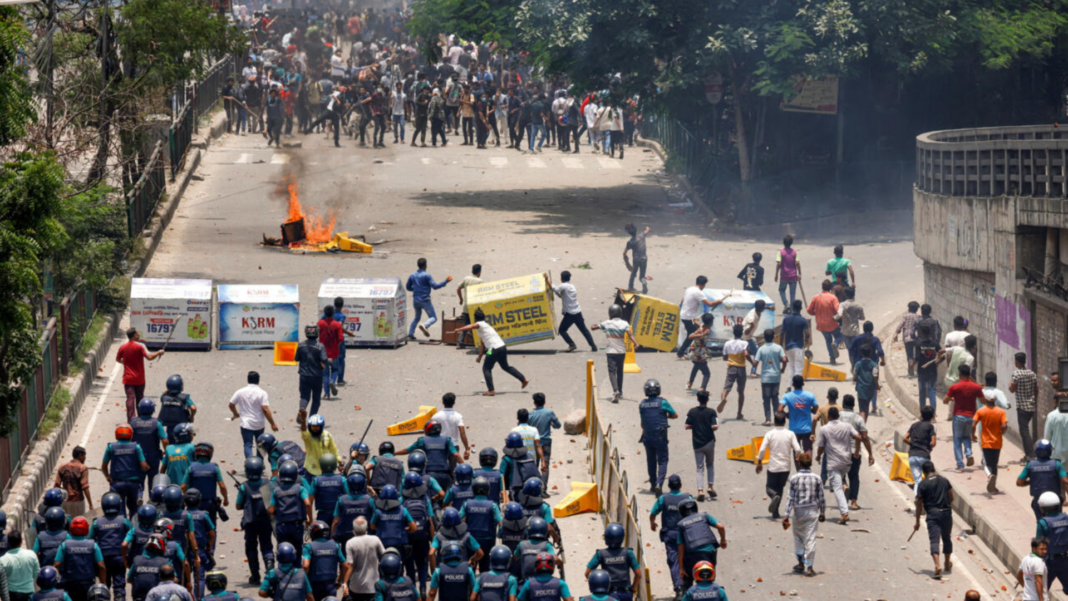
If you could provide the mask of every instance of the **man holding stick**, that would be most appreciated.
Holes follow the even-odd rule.
[[[127,421],[133,420],[136,415],[136,405],[144,397],[145,381],[144,359],[153,360],[165,354],[165,348],[151,354],[140,340],[140,335],[136,328],[131,327],[126,332],[128,341],[119,348],[116,355],[116,362],[124,366],[123,383],[126,394],[126,403]]]

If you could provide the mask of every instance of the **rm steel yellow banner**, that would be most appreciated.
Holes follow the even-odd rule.
[[[620,290],[619,297],[625,304],[624,318],[628,320],[631,325],[635,338],[642,347],[654,349],[665,352],[669,352],[676,348],[679,334],[679,308],[677,304],[648,296]]]
[[[507,346],[511,346],[543,340],[552,340],[555,335],[555,320],[553,308],[553,295],[543,273],[484,283],[467,289],[469,313],[473,324],[475,309],[482,309],[487,321],[497,332]]]

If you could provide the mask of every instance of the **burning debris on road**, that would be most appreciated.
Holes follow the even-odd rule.
[[[280,225],[281,239],[275,238],[263,234],[262,246],[281,248],[300,253],[313,252],[337,252],[342,251],[370,253],[373,248],[364,241],[349,237],[347,232],[334,233],[336,219],[333,210],[329,210],[325,216],[317,213],[314,207],[304,210],[300,201],[298,183],[293,175],[286,175],[280,185],[280,193],[287,194],[287,219]]]

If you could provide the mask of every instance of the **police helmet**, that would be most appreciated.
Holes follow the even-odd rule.
[[[644,392],[647,397],[655,397],[661,395],[661,387],[659,381],[655,379],[648,379],[645,383],[643,388]]]
[[[286,462],[295,462],[295,458],[290,453],[284,453],[279,456],[277,460],[277,464],[280,465]]]
[[[87,592],[86,597],[86,601],[111,601],[111,595],[110,590],[107,585],[98,583],[91,586]]]
[[[398,554],[392,553],[388,553],[383,555],[379,562],[379,569],[382,576],[389,579],[396,579],[401,575],[403,568],[402,562]]]
[[[589,577],[588,582],[589,589],[591,593],[596,594],[607,595],[611,589],[611,578],[607,571],[599,569],[592,571]]]
[[[52,488],[45,492],[43,499],[43,502],[46,507],[57,507],[61,506],[65,499],[65,494],[60,488]]]
[[[408,470],[423,474],[425,469],[427,460],[424,451],[416,450],[410,454],[407,462]]]
[[[337,467],[337,459],[332,453],[324,453],[319,460],[320,469],[323,474],[336,472]]]
[[[449,543],[444,547],[442,554],[442,560],[446,563],[451,563],[455,562],[457,563],[463,559],[463,552],[459,544],[453,543]]]
[[[443,510],[441,523],[442,527],[456,527],[460,525],[461,519],[459,511],[451,506]]]
[[[224,591],[228,585],[228,581],[225,573],[221,571],[213,571],[208,572],[205,576],[205,582],[208,590],[213,592]]]
[[[298,558],[297,552],[292,544],[285,542],[287,543],[281,543],[278,547],[276,556],[278,563],[284,563],[293,564],[297,562]]]
[[[481,467],[488,468],[496,468],[498,461],[498,454],[495,448],[487,447],[480,451],[479,456],[479,462]]]
[[[184,384],[182,377],[176,374],[169,377],[166,381],[166,388],[168,393],[175,394],[179,394],[183,392]]]
[[[149,494],[150,502],[157,505],[163,505],[163,495],[167,487],[161,484],[156,484],[158,485],[153,486]]]
[[[471,484],[473,479],[473,470],[470,465],[465,463],[456,466],[454,470],[454,476],[457,484],[466,485]]]
[[[55,589],[58,584],[58,571],[52,566],[46,566],[41,568],[36,578],[36,582],[40,590]]]
[[[199,509],[203,499],[202,494],[196,487],[189,487],[184,494],[184,501],[188,509]]]
[[[497,545],[491,550],[489,562],[491,570],[504,571],[509,569],[513,553],[506,545]]]
[[[132,440],[133,436],[133,432],[132,427],[128,424],[123,423],[116,427],[115,432],[115,437],[117,441],[128,441]]]
[[[209,442],[198,442],[195,446],[194,455],[196,459],[204,458],[209,461],[213,458],[214,450],[213,444]]]
[[[85,517],[79,516],[72,520],[69,531],[71,536],[88,536],[89,532],[89,523]]]
[[[358,473],[352,473],[346,478],[350,494],[366,494],[367,484],[366,477],[362,474]]]
[[[713,564],[708,561],[700,561],[693,567],[693,579],[699,582],[712,582],[715,578],[715,570]]]
[[[159,534],[151,534],[145,545],[145,550],[153,553],[158,556],[163,556],[166,551],[166,542],[163,535]]]
[[[541,497],[543,493],[543,487],[542,480],[538,477],[535,476],[527,479],[524,483],[522,489],[522,494],[532,497]]]
[[[274,435],[267,433],[263,433],[257,439],[257,445],[263,452],[269,453],[274,449],[277,444],[277,440]]]
[[[142,528],[146,529],[151,527],[156,522],[158,514],[157,508],[154,505],[146,504],[138,508],[137,513],[137,521]]]
[[[359,456],[369,456],[370,452],[370,449],[366,443],[357,442],[350,445],[350,457],[354,455]]]
[[[101,498],[101,508],[106,516],[112,516],[116,515],[122,511],[123,503],[122,498],[116,493],[112,492],[108,492]]]
[[[424,430],[424,435],[429,436],[439,436],[442,430],[441,423],[435,420],[431,420],[426,423]]]
[[[527,535],[530,540],[547,540],[549,531],[547,522],[542,517],[532,517],[528,520],[527,527]]]
[[[424,479],[419,473],[410,470],[404,477],[402,488],[405,496],[416,497],[423,495],[425,495],[426,491]]]
[[[609,549],[617,549],[621,547],[623,543],[625,532],[621,524],[613,522],[607,526],[604,532],[604,540]]]
[[[1056,492],[1048,491],[1041,494],[1038,499],[1038,506],[1043,509],[1058,508],[1061,506],[1061,500]]]
[[[698,509],[697,503],[691,497],[681,502],[678,506],[678,511],[683,518],[697,513]]]
[[[297,481],[299,474],[299,468],[294,461],[285,461],[279,466],[278,477],[279,482],[286,484],[292,484]]]
[[[506,436],[505,445],[505,449],[525,448],[525,444],[522,437],[519,433],[515,432],[511,432]]]
[[[330,532],[330,527],[323,521],[316,520],[310,527],[310,536],[312,540],[326,539]]]
[[[191,443],[193,433],[191,424],[185,423],[180,423],[174,427],[173,432],[174,442],[181,444]]]
[[[622,308],[619,304],[615,304],[610,305],[608,309],[608,313],[610,318],[615,319],[622,317]]]
[[[375,502],[376,508],[386,510],[390,510],[394,509],[400,505],[399,494],[395,486],[391,485],[385,485],[379,490],[377,498]]]
[[[676,474],[671,474],[668,479],[668,485],[670,490],[680,490],[682,486],[682,482],[680,477]]]
[[[539,574],[552,573],[555,568],[555,560],[552,554],[545,552],[537,554],[535,568],[535,572]]]
[[[57,531],[62,530],[66,527],[67,521],[67,514],[61,507],[51,507],[44,513],[46,528],[51,531]]]
[[[1053,447],[1050,441],[1046,439],[1041,439],[1035,443],[1034,451],[1037,458],[1041,460],[1048,460],[1052,455]]]
[[[317,325],[307,325],[304,330],[306,338],[311,339],[317,339],[319,335],[319,331]]]
[[[171,519],[164,517],[156,521],[153,527],[153,532],[162,535],[165,541],[169,541],[173,539],[174,535],[174,524]]]
[[[171,485],[164,491],[163,502],[167,510],[172,511],[180,511],[183,500],[183,494],[180,487],[176,485]]]
[[[246,478],[251,479],[258,479],[262,477],[265,469],[264,463],[262,458],[257,456],[253,456],[245,459],[244,466],[244,470]]]
[[[472,490],[476,496],[488,496],[490,491],[491,486],[489,480],[483,476],[479,476],[472,481]]]
[[[395,448],[392,442],[386,441],[379,444],[378,453],[380,455],[384,455],[388,454],[391,455],[395,453]]]
[[[504,519],[514,521],[520,520],[525,516],[522,506],[513,501],[505,504],[504,515]]]
[[[137,411],[138,416],[145,417],[153,415],[155,411],[155,404],[150,398],[143,398],[138,402]]]

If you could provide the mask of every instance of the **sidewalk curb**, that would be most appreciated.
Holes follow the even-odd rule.
[[[1004,565],[1009,570],[1020,565],[1023,555],[1010,544],[1008,540],[972,502],[965,494],[955,494],[953,502],[953,509],[974,531]],[[910,422],[917,419],[919,404],[915,396],[907,392],[904,385],[891,368],[884,370],[886,381],[897,404],[903,411],[903,417]],[[903,314],[894,317],[879,333],[880,340],[889,340],[892,336],[892,329],[899,321]],[[896,451],[907,452],[907,447],[903,441],[904,432],[899,429],[901,425],[895,425],[894,447]]]
[[[80,371],[68,377],[61,385],[71,392],[71,400],[60,416],[60,425],[48,437],[33,443],[2,507],[14,527],[24,530],[30,525],[23,518],[24,514],[31,515],[36,512],[37,501],[50,486],[50,476],[58,464],[63,451],[68,445],[67,438],[75,422],[118,333],[119,325],[125,312],[116,312],[106,317],[104,327],[96,344],[88,353]],[[130,264],[124,274],[131,278],[143,276],[192,178],[199,166],[204,152],[196,148],[174,193],[166,195],[158,204],[155,214],[141,234],[146,239],[146,251],[144,257]],[[218,127],[213,125],[211,131]]]
[[[665,166],[665,172],[671,180],[675,181],[685,192],[696,209],[708,223],[708,227],[712,228],[714,223],[719,219],[712,209],[706,205],[701,195],[699,195],[685,176],[666,172],[666,166],[668,159],[667,153],[660,143],[655,140],[651,140],[636,136],[634,140],[637,146],[651,149],[658,155]]]

